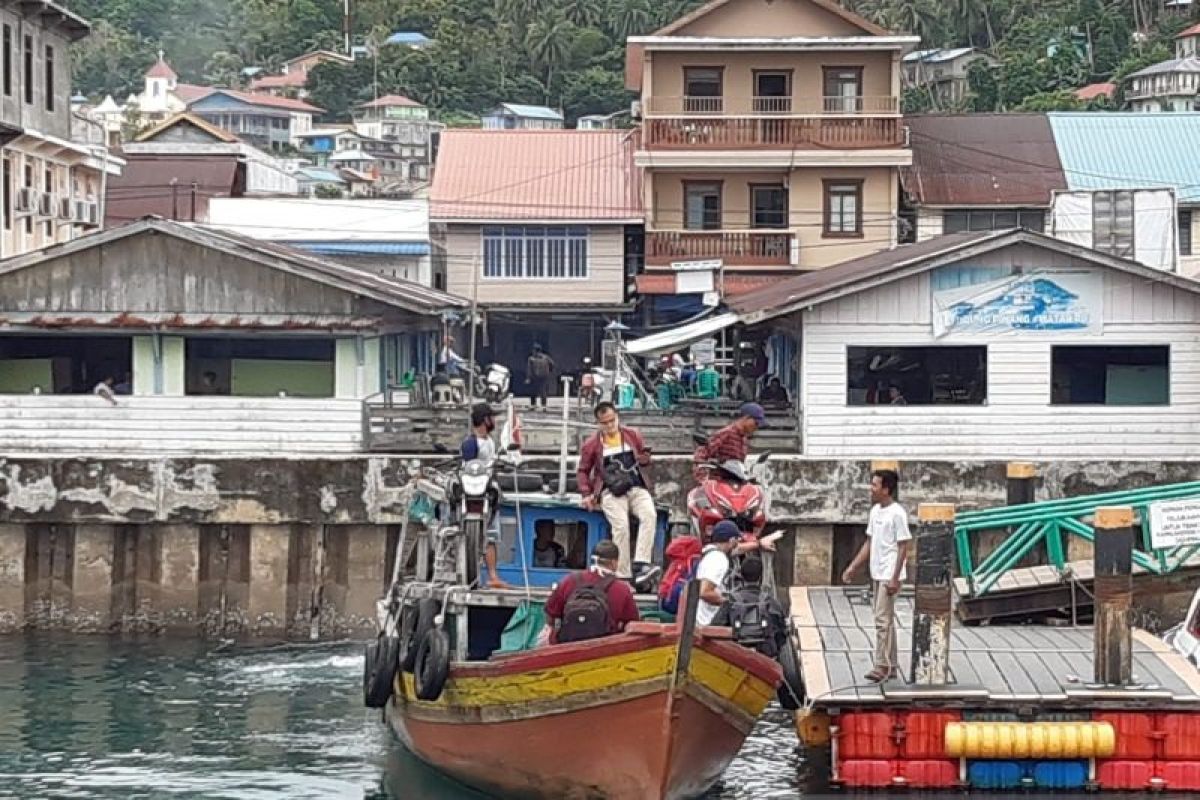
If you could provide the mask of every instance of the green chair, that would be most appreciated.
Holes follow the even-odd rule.
[[[711,367],[707,367],[698,373],[696,383],[696,395],[698,399],[713,400],[718,399],[721,394],[721,374]]]

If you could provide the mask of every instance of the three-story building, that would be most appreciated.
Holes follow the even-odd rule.
[[[635,163],[645,171],[646,271],[639,279],[639,291],[649,295],[721,292],[729,296],[802,270],[814,270],[895,245],[899,170],[912,162],[900,113],[901,61],[904,49],[917,43],[917,37],[896,36],[828,0],[714,0],[651,35],[628,38],[627,84],[640,94],[642,125]]]
[[[90,33],[88,23],[59,4],[45,0],[0,0],[0,141],[2,148],[0,171],[0,259],[69,240],[100,225],[105,171],[116,169],[121,162],[110,157],[102,141],[95,144],[73,142],[70,79],[70,45]]]

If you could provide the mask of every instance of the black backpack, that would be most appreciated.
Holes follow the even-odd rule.
[[[615,576],[609,576],[593,583],[585,583],[581,575],[564,605],[562,620],[557,639],[558,643],[577,642],[609,635],[611,618],[607,593],[608,589],[616,580]]]
[[[758,650],[766,655],[773,655],[770,651],[775,650],[774,633],[770,616],[769,599],[758,592],[753,596],[735,596],[730,604],[729,611],[729,624],[732,629],[734,641],[745,648]]]

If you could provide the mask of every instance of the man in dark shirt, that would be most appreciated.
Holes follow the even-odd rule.
[[[750,439],[759,428],[767,426],[763,408],[758,403],[744,403],[739,410],[739,417],[734,422],[712,435],[706,444],[697,449],[694,456],[694,475],[699,482],[707,476],[707,462],[723,463],[730,460],[744,462],[747,456]]]
[[[593,566],[587,571],[572,573],[555,586],[545,606],[547,625],[551,628],[550,643],[556,643],[558,630],[562,620],[566,604],[578,584],[596,584],[611,576],[616,576],[619,553],[617,546],[610,540],[606,539],[597,543],[592,554]],[[610,635],[620,633],[629,622],[637,621],[641,618],[632,589],[626,581],[613,580],[608,583],[607,596]]]
[[[761,611],[768,624],[765,638],[755,649],[772,658],[776,657],[783,646],[787,646],[787,618],[781,603],[773,594],[762,587],[763,563],[759,557],[751,556],[743,559],[740,569],[741,586],[728,595],[725,604],[718,612],[712,624],[720,626],[731,626],[734,620],[747,618],[744,609],[755,606]]]

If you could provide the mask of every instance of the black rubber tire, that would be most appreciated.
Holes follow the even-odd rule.
[[[406,609],[406,616],[412,619],[411,628],[402,617],[402,655],[400,659],[401,669],[412,674],[415,668],[417,653],[421,641],[427,631],[433,628],[435,618],[440,610],[440,604],[434,598],[423,598],[417,602],[415,606]],[[412,631],[406,635],[404,631]]]
[[[440,697],[448,679],[450,660],[448,637],[444,630],[436,627],[426,632],[418,648],[414,676],[415,691],[418,699],[428,701],[436,700]]]
[[[463,531],[464,538],[466,567],[465,572],[465,583],[470,586],[475,584],[479,577],[480,570],[479,565],[481,552],[480,548],[484,547],[484,526],[482,521],[471,521],[464,524]]]
[[[399,638],[394,636],[381,636],[377,641],[368,644],[365,651],[364,672],[364,704],[369,708],[384,708],[394,691],[394,682],[397,671],[400,642]]]
[[[800,708],[805,697],[805,689],[797,658],[793,639],[789,634],[780,650],[777,660],[782,668],[783,680],[777,691],[777,697],[780,704],[785,710],[794,711]]]

